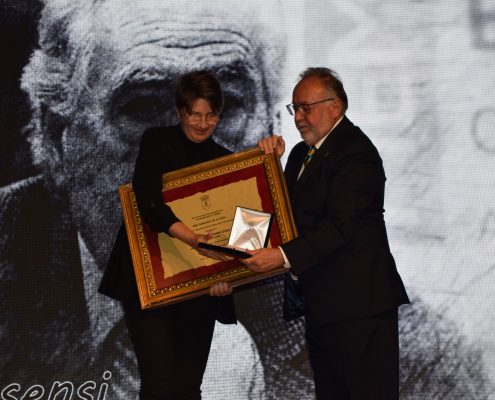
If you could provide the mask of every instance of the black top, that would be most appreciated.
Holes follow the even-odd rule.
[[[180,125],[160,128],[152,128],[145,131],[142,137],[135,167],[132,183],[141,216],[148,226],[154,231],[167,233],[171,225],[179,220],[168,205],[164,204],[162,194],[162,175],[166,173],[224,156],[230,154],[229,150],[216,143],[211,137],[200,143],[191,142],[185,135]],[[137,304],[139,300],[125,227],[123,223],[120,228],[101,283],[99,288],[99,292],[125,303],[132,303]],[[216,300],[223,304],[222,309],[217,318],[220,322],[235,322],[232,295],[221,299],[207,299],[214,304]]]
[[[139,210],[146,223],[155,231],[168,233],[170,226],[179,220],[173,213],[169,206],[163,203],[162,192],[162,174],[173,171],[230,154],[230,151],[217,144],[211,137],[200,143],[191,142],[183,132],[179,125],[166,128],[152,128],[145,131],[142,137],[136,162],[133,180],[133,189],[136,195]]]

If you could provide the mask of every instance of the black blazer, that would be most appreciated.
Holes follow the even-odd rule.
[[[373,144],[363,132],[345,117],[328,136],[298,179],[298,175],[309,147],[303,142],[296,144],[288,158],[285,173],[299,237],[281,246],[291,265],[291,272],[298,276],[308,310],[321,322],[337,322],[375,314],[398,306],[409,301],[389,248],[383,213],[385,176],[381,158]]]
[[[162,202],[162,174],[230,154],[229,150],[219,145],[210,138],[201,143],[195,143],[186,138],[180,125],[167,127],[147,129],[142,136],[132,182],[140,213],[145,222],[154,230],[167,233],[171,225],[179,220],[168,206]],[[139,304],[138,294],[133,270],[133,266],[125,228],[123,223],[120,228],[101,283],[99,288],[99,292],[125,303]],[[217,320],[224,323],[232,323],[236,321],[232,296],[226,296],[222,298],[203,296],[201,302],[210,303]]]

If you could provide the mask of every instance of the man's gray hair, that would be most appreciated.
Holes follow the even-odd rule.
[[[343,86],[341,79],[335,71],[329,68],[323,67],[309,67],[300,74],[300,81],[306,78],[313,77],[320,79],[322,81],[329,91],[333,91],[336,95],[342,102],[343,106],[342,113],[345,113],[348,107],[348,98]]]

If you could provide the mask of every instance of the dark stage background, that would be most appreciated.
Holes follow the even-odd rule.
[[[382,153],[388,178],[385,205],[391,248],[413,304],[401,308],[401,399],[495,399],[495,240],[495,4],[490,0],[353,0],[345,2],[324,0],[279,2],[120,0],[1,0],[0,149],[0,399],[133,399],[139,386],[134,359],[123,325],[120,306],[95,292],[121,217],[116,187],[130,180],[140,135],[147,126],[174,123],[172,87],[176,76],[191,69],[208,68],[215,70],[226,92],[226,108],[215,135],[220,142],[235,151],[253,146],[258,138],[272,132],[283,134],[290,150],[300,137],[285,109],[298,73],[308,66],[328,66],[340,73],[349,96],[349,118],[369,135]],[[235,293],[241,323],[236,326],[217,326],[203,387],[204,399],[311,399],[313,387],[304,347],[302,319],[288,324],[281,319],[281,282],[276,278]]]

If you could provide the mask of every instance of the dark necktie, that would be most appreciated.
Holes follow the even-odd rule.
[[[316,151],[316,147],[311,145],[306,156],[303,162],[305,169],[311,160],[313,156]]]

